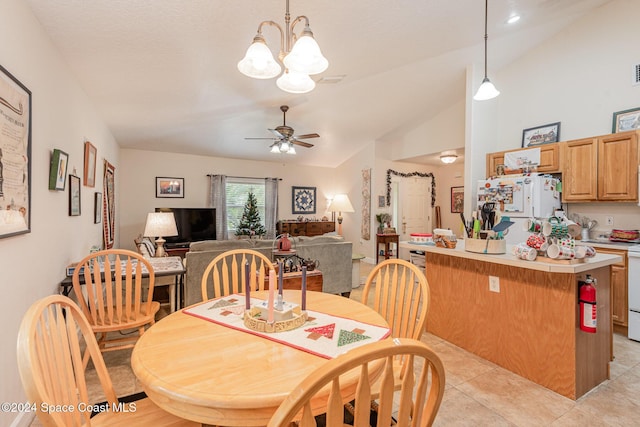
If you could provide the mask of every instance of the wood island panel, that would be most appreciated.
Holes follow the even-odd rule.
[[[426,270],[431,292],[431,303],[427,323],[428,331],[454,344],[571,399],[576,399],[609,377],[610,344],[611,340],[609,267],[601,267],[582,273],[562,273],[534,270],[427,252],[426,256],[427,266]],[[588,272],[597,280],[598,331],[595,335],[579,331],[578,280],[584,280]],[[499,276],[500,293],[489,291],[489,276]]]

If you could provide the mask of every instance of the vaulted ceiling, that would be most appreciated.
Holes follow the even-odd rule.
[[[465,69],[469,63],[483,64],[484,2],[480,0],[322,0],[290,0],[291,16],[307,15],[315,37],[329,63],[329,68],[313,80],[341,77],[339,83],[318,83],[314,91],[296,96],[277,89],[274,80],[254,80],[239,73],[235,65],[243,57],[261,21],[272,20],[284,26],[285,0],[26,0],[122,147],[258,160],[285,162],[334,167],[375,140],[388,141],[465,98]],[[489,5],[489,75],[553,35],[577,18],[609,1],[605,0],[490,0]],[[245,140],[245,137],[271,137],[269,130],[283,123],[279,106],[288,104],[287,123],[297,134],[318,133],[321,137],[310,140],[314,148],[299,148],[296,156],[269,153],[269,140]],[[277,56],[280,36],[276,29],[268,26],[264,32],[267,43]],[[511,26],[505,22],[515,12],[523,18]]]

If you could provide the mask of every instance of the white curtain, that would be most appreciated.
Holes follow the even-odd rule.
[[[228,240],[226,201],[226,175],[210,175],[210,198],[211,206],[216,209],[216,240]]]
[[[265,225],[267,232],[265,237],[268,239],[274,239],[276,236],[276,223],[278,215],[278,178],[265,178]]]

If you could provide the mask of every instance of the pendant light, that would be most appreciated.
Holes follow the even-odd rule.
[[[487,76],[487,38],[488,40],[487,29],[488,5],[488,0],[485,0],[485,23],[484,46],[484,78],[481,85],[475,95],[474,100],[482,101],[483,100],[488,100],[497,97],[500,93],[491,82]]]

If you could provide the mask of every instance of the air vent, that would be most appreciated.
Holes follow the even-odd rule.
[[[633,67],[633,72],[632,85],[637,86],[635,85],[640,85],[640,64],[635,64]]]
[[[347,75],[336,75],[334,76],[327,76],[323,77],[316,82],[319,84],[333,84],[341,82],[346,76]]]

